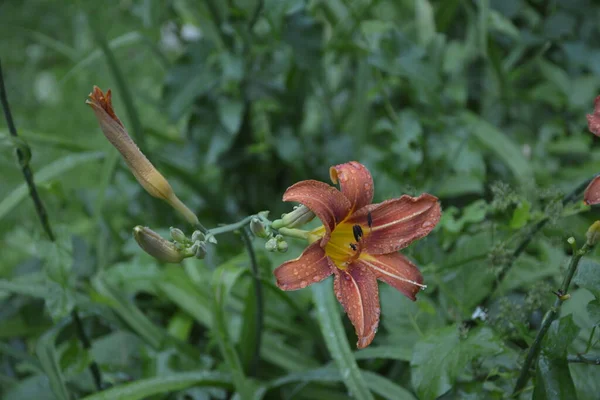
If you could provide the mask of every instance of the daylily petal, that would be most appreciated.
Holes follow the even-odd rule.
[[[588,128],[591,132],[597,136],[600,136],[600,96],[595,98],[594,106],[594,110],[592,114],[588,114],[587,117],[588,124]]]
[[[600,176],[596,176],[591,182],[586,189],[584,193],[584,200],[586,204],[591,205],[600,204]]]
[[[345,222],[362,225],[366,236],[365,245],[365,252],[374,255],[391,253],[407,246],[412,242],[427,235],[439,221],[441,214],[441,209],[437,198],[429,194],[423,194],[416,198],[406,195],[396,199],[388,200],[378,204],[364,207]],[[364,228],[367,223],[369,210],[371,212],[372,228]]]
[[[371,203],[373,198],[374,188],[372,176],[367,168],[363,165],[354,161],[330,167],[330,178],[335,185],[339,182],[341,191],[349,200],[352,206],[352,210],[357,210]]]
[[[357,348],[365,348],[371,343],[376,333],[379,322],[380,311],[378,287],[376,277],[369,269],[364,266],[356,264],[352,264],[345,270],[335,269],[334,286],[334,290],[339,301],[345,310],[356,331],[358,337]]]
[[[333,273],[335,268],[317,241],[307,247],[302,254],[298,258],[286,262],[274,270],[274,274],[279,288],[283,290],[296,290],[304,288],[309,285],[323,280]]]
[[[400,253],[397,252],[393,253],[373,256],[364,254],[354,263],[366,266],[379,279],[395,288],[413,301],[416,300],[416,295],[424,285],[422,285],[423,279],[421,272],[413,263]]]
[[[313,180],[306,180],[297,183],[289,187],[283,195],[283,200],[299,202],[309,208],[322,222],[326,229],[325,235],[321,241],[322,247],[328,242],[331,232],[337,224],[341,221],[349,214],[351,207],[349,200],[337,189],[325,183]]]

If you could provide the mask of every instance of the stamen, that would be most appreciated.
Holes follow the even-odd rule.
[[[367,223],[369,228],[372,228],[373,221],[372,220],[372,215],[370,211],[369,211],[367,215]]]
[[[354,252],[355,250],[356,252],[357,248],[356,244],[352,243],[350,243],[350,246]]]
[[[360,240],[363,236],[363,231],[360,225],[353,225],[353,234],[356,241],[359,242]]]

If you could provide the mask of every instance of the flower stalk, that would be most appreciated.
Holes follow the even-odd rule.
[[[568,269],[559,290],[557,292],[557,297],[552,307],[548,310],[543,319],[542,324],[529,350],[513,391],[513,397],[519,395],[529,380],[530,370],[540,352],[542,342],[551,324],[558,316],[562,305],[569,297],[567,294],[572,279],[576,271],[581,258],[589,252],[595,244],[589,240],[575,253],[574,253],[570,261]]]

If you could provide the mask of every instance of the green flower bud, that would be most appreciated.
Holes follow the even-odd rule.
[[[170,234],[173,240],[179,243],[184,244],[189,241],[181,229],[171,227],[170,230]]]
[[[177,248],[176,244],[165,239],[147,227],[136,226],[133,231],[134,238],[138,244],[144,251],[158,260],[169,263],[178,263],[184,259],[187,256]]]
[[[276,230],[282,227],[292,228],[299,227],[311,221],[316,216],[310,209],[303,205],[300,205],[295,207],[293,211],[289,213],[283,215],[281,219],[273,222],[273,226]]]
[[[196,258],[200,259],[204,259],[207,253],[207,250],[206,243],[198,241],[191,246],[190,251]]]
[[[264,224],[257,218],[256,217],[251,219],[250,225],[250,229],[255,236],[262,238],[268,238],[270,235]]]
[[[274,252],[277,251],[278,243],[276,239],[274,238],[270,238],[265,244],[265,249],[270,252]]]
[[[288,243],[285,241],[278,241],[277,244],[277,251],[281,253],[283,253],[287,252],[288,248]]]
[[[587,232],[586,233],[587,242],[588,246],[595,246],[598,242],[600,239],[600,221],[596,221],[589,227]]]

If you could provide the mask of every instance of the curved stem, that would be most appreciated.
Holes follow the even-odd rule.
[[[215,236],[219,234],[230,232],[237,230],[241,228],[250,223],[252,219],[256,215],[251,215],[237,222],[231,224],[225,225],[210,229],[206,231],[206,236]]]
[[[570,284],[581,258],[591,250],[592,246],[586,243],[572,257],[569,266],[558,293],[562,295],[557,297],[554,304],[545,315],[540,328],[529,350],[513,392],[513,396],[519,395],[529,380],[529,376],[530,370],[539,353],[543,339],[553,321],[557,318],[562,304],[567,298],[565,295],[568,291]]]

